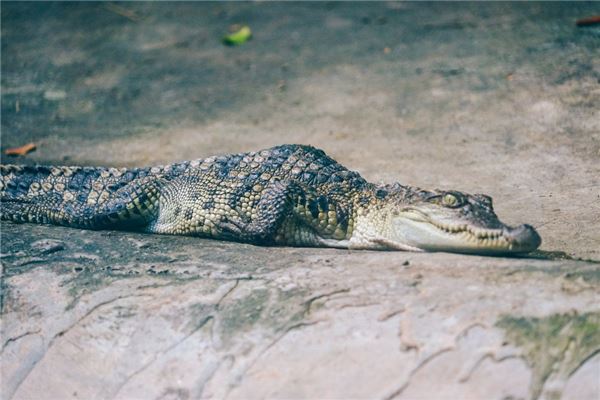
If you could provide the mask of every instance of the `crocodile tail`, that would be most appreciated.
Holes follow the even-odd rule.
[[[162,183],[164,168],[121,169],[97,167],[69,167],[1,165],[0,170],[0,219],[18,222],[48,223],[90,229],[115,228],[125,225],[129,228],[144,226],[152,216],[158,202],[159,187]]]

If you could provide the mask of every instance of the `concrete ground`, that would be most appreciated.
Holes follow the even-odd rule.
[[[2,163],[35,163],[140,166],[262,148],[281,143],[313,144],[372,181],[397,181],[426,188],[449,188],[492,195],[499,217],[509,223],[534,224],[544,240],[540,251],[526,258],[497,258],[455,255],[259,247],[199,239],[1,223],[2,286],[1,399],[261,398],[596,399],[600,390],[600,27],[576,28],[574,20],[599,13],[597,3],[21,3],[2,2],[2,22]],[[254,39],[238,47],[226,47],[219,40],[235,22],[250,25]],[[24,157],[7,158],[3,150],[34,141],[38,149]]]

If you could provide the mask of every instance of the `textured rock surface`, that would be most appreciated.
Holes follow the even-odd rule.
[[[330,397],[341,398],[425,398],[441,393],[448,398],[524,398],[544,392],[549,399],[566,388],[595,394],[598,361],[590,357],[600,348],[598,297],[599,264],[586,262],[488,258],[453,255],[308,249],[264,248],[190,238],[70,230],[66,228],[35,226],[25,228],[31,237],[48,236],[66,238],[64,250],[48,254],[24,241],[24,226],[3,225],[4,290],[2,371],[5,398],[157,398],[169,395],[182,398],[264,398]],[[586,384],[570,383],[570,375]]]
[[[544,240],[541,252],[524,259],[388,252],[352,252],[327,249],[264,248],[190,238],[73,230],[59,227],[1,224],[2,260],[1,395],[2,399],[57,398],[373,398],[497,398],[592,399],[600,396],[600,249],[600,99],[599,28],[576,29],[574,19],[597,13],[591,4],[324,4],[124,4],[122,9],[99,4],[2,4],[2,149],[35,140],[39,149],[24,159],[3,161],[115,165],[147,165],[266,147],[287,141],[316,145],[369,179],[492,194],[499,216],[509,222],[535,224]],[[250,24],[255,38],[241,47],[226,48],[218,41],[230,23]]]

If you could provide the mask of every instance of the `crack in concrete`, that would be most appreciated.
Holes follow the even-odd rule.
[[[590,355],[586,357],[574,368],[573,368],[567,376],[567,378],[569,378],[573,375],[588,361],[598,354],[600,354],[600,347],[589,354]]]
[[[220,310],[222,302],[230,295],[234,292],[237,287],[239,286],[241,279],[237,278],[236,278],[234,282],[230,288],[226,290],[226,291],[216,302],[213,307],[214,307],[215,314]],[[210,337],[211,343],[215,344],[214,343],[214,338],[215,334],[214,330],[215,324],[212,325],[210,332]],[[215,319],[217,319],[217,315],[215,315]]]
[[[480,327],[487,329],[485,325],[479,322],[475,322],[470,324],[460,331],[454,338],[454,345],[444,347],[421,360],[411,372],[406,380],[403,384],[386,396],[384,396],[382,400],[391,400],[399,396],[408,386],[413,376],[433,360],[442,354],[456,349],[458,346],[458,339],[465,337],[470,330],[476,327]],[[412,342],[407,345],[409,346],[403,350],[406,351],[413,349],[419,352],[420,348],[417,343]],[[402,328],[400,333],[401,347],[406,345],[403,341],[402,336],[404,331]]]
[[[454,350],[454,347],[447,347],[439,350],[424,358],[410,373],[406,380],[401,386],[394,390],[388,395],[384,396],[382,400],[391,400],[399,396],[408,386],[413,376],[428,364],[434,359],[443,354],[449,351]]]
[[[240,385],[244,378],[244,375],[273,347],[279,342],[289,333],[294,330],[302,328],[306,326],[311,326],[324,321],[322,320],[314,320],[316,321],[304,322],[300,322],[292,325],[288,327],[279,335],[262,349],[259,353],[247,366],[237,380],[237,384],[232,385],[228,388],[227,392],[222,399],[227,399],[231,392],[233,390]]]
[[[490,350],[481,355],[473,364],[468,370],[461,374],[458,381],[461,383],[466,383],[470,379],[472,375],[481,364],[484,360],[489,359],[496,363],[500,363],[506,360],[511,359],[519,359],[524,360],[522,356],[514,354],[507,355],[498,357],[492,350]]]
[[[342,304],[334,309],[338,310],[337,311],[348,308],[364,308],[376,306],[380,304],[379,302],[360,302],[358,303],[350,303]]]
[[[540,382],[539,387],[533,387],[532,391],[533,391],[535,399],[544,398],[551,396],[562,396],[562,393],[569,378],[590,359],[595,355],[600,353],[600,348],[594,350],[575,367],[570,370],[565,371],[564,369],[567,359],[566,355],[575,344],[574,340],[569,340],[568,344],[564,349],[562,362],[550,371],[544,380]],[[555,386],[550,389],[547,387],[549,383],[555,383],[557,378],[561,383],[560,388]],[[528,361],[523,357],[522,357],[526,363]]]
[[[306,315],[310,314],[312,306],[313,303],[318,300],[331,297],[337,294],[344,293],[348,293],[351,291],[348,287],[344,289],[340,289],[336,290],[330,292],[317,295],[314,296],[305,301],[304,304],[306,308],[304,314]]]
[[[243,381],[244,374],[256,364],[264,355],[266,353],[289,333],[294,330],[307,326],[311,326],[323,321],[324,320],[317,320],[313,321],[304,321],[296,323],[287,327],[260,351],[258,355],[246,366],[237,380],[239,382]],[[328,298],[337,294],[350,292],[350,289],[346,288],[347,289],[341,289],[330,292],[317,295],[311,297],[302,303],[304,310],[301,312],[304,317],[310,314],[311,309],[314,302],[324,298]],[[215,311],[218,311],[223,301],[238,287],[241,280],[253,280],[256,278],[250,277],[241,277],[236,279],[234,285],[218,300],[215,306]],[[224,398],[228,397],[232,390],[239,386],[239,383],[232,385],[228,388]],[[212,375],[202,382],[202,388],[212,379]],[[230,354],[226,357],[232,357]],[[211,339],[213,335],[211,331]],[[226,359],[224,358],[222,362]]]
[[[210,314],[201,321],[200,324],[189,333],[182,338],[166,348],[153,354],[150,360],[141,367],[125,378],[123,382],[117,386],[111,398],[115,399],[126,385],[134,378],[149,368],[152,364],[156,362],[159,357],[168,353],[177,347],[205,326],[207,323],[216,319],[216,315]],[[236,278],[232,285],[225,292],[213,305],[214,311],[217,312],[220,310],[222,302],[236,290],[242,280],[251,280],[254,278],[245,276]],[[221,363],[220,361],[211,374],[205,380],[201,385],[200,392],[201,392],[206,384],[212,377]],[[213,333],[213,329],[211,328],[209,333],[212,341]]]
[[[150,367],[153,363],[157,361],[158,357],[165,355],[177,347],[205,326],[209,322],[214,319],[213,315],[209,315],[194,329],[189,333],[179,340],[162,350],[153,354],[151,360],[138,369],[128,376],[126,378],[115,390],[115,393],[110,397],[115,399],[126,384],[138,375]]]
[[[405,307],[401,307],[401,308],[386,312],[379,316],[378,319],[379,322],[384,322],[392,318],[405,312],[406,308]]]
[[[239,278],[236,278],[231,288],[228,289],[215,304],[215,311],[219,311],[222,302],[239,286],[240,282],[243,279]]]
[[[22,338],[30,335],[37,334],[41,332],[41,328],[37,330],[33,331],[28,331],[20,335],[7,339],[4,343],[1,350],[0,351],[0,355],[2,355],[4,351],[4,350],[9,344],[17,341]]]
[[[245,373],[251,369],[267,352],[283,339],[286,335],[295,330],[314,325],[324,321],[321,318],[320,320],[306,321],[302,321],[289,326],[278,335],[260,351],[257,355],[244,369],[238,379],[236,379],[237,382],[229,387],[224,397],[225,400],[234,389],[240,385],[244,378]],[[311,297],[302,303],[305,309],[301,312],[304,318],[310,314],[314,302],[322,299],[329,298],[338,294],[344,293],[348,293],[352,290],[348,288],[339,289],[329,292],[316,295]]]
[[[15,386],[13,391],[9,394],[9,398],[13,397],[14,393],[16,393],[22,384],[35,369],[38,364],[43,360],[57,338],[61,337],[98,309],[113,302],[127,298],[138,297],[148,297],[148,295],[127,295],[123,296],[120,296],[97,304],[90,309],[81,317],[75,322],[66,328],[56,333],[48,343],[42,355],[38,359],[34,361],[30,368],[24,376],[19,380]]]

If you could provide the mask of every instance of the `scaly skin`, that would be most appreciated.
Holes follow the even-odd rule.
[[[1,166],[0,196],[2,219],[17,222],[49,223],[88,229],[123,229],[165,234],[190,235],[265,245],[320,246],[348,248],[470,252],[475,253],[519,253],[531,251],[539,246],[541,240],[534,229],[527,225],[511,228],[501,223],[493,211],[491,199],[484,195],[470,195],[454,191],[430,191],[399,185],[376,185],[366,182],[360,175],[341,166],[322,151],[309,146],[283,145],[257,152],[214,157],[153,168],[120,169],[95,167]]]

